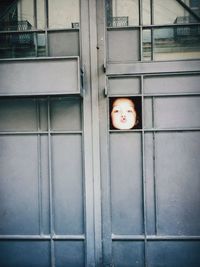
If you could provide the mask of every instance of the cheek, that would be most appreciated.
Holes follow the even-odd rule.
[[[113,122],[118,121],[120,117],[121,116],[117,113],[113,113],[112,115],[111,113],[111,118]]]
[[[135,124],[136,120],[136,113],[131,113],[130,115],[129,113],[127,117],[128,123],[133,124]]]

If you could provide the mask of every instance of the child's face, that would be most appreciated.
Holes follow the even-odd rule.
[[[125,98],[119,98],[115,100],[112,107],[111,115],[111,119],[113,127],[117,129],[121,129],[125,130],[133,128],[136,122],[136,113],[133,101],[131,99]]]

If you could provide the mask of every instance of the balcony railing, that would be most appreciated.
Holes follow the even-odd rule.
[[[174,39],[177,41],[187,41],[191,42],[193,39],[198,40],[200,40],[200,26],[195,26],[189,25],[187,26],[183,26],[175,27],[174,30]],[[181,17],[177,17],[174,23],[177,24],[186,24],[193,23],[195,22],[193,18],[190,16],[179,16]]]
[[[24,31],[32,29],[32,25],[26,20],[23,20],[19,21],[1,21],[0,24],[0,31],[21,31],[25,30]]]
[[[109,17],[107,22],[107,26],[110,27],[127,27],[128,25],[128,16],[122,16],[118,17]]]

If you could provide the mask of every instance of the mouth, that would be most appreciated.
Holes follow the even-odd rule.
[[[125,118],[121,118],[120,122],[122,123],[126,123],[127,121],[127,119]]]

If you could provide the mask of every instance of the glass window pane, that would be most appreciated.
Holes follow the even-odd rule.
[[[31,33],[27,32],[25,33],[4,33],[0,34],[0,44],[1,42],[0,51],[0,58],[17,58],[32,57],[39,56],[37,57],[46,56],[46,41],[45,34],[43,33]]]
[[[79,27],[80,18],[79,13],[79,0],[58,0],[60,1],[54,0],[49,0],[49,28],[75,28]]]
[[[190,14],[186,10],[186,9],[181,6],[177,1],[173,0],[164,0],[166,1],[160,0],[154,0],[154,23],[157,24],[174,24],[195,22],[195,18]],[[189,1],[182,1],[184,2],[189,6]]]
[[[108,27],[123,27],[137,25],[139,24],[139,11],[138,0],[107,0],[106,4],[107,24]]]
[[[154,59],[157,60],[168,60],[183,59],[200,58],[200,26],[183,26],[181,27],[165,28],[155,29],[153,33],[154,37]]]
[[[14,1],[8,0],[10,1],[1,1],[0,4],[0,30],[7,30],[5,31],[12,30],[28,30],[33,28],[34,26],[33,0],[22,0]]]
[[[190,0],[190,6],[193,12],[197,14],[199,17],[200,15],[200,1],[198,0]]]
[[[144,61],[148,61],[151,60],[152,56],[151,49],[152,51],[151,36],[151,30],[143,30],[143,59]]]
[[[37,36],[37,56],[40,57],[42,56],[46,56],[46,38],[44,33],[38,33]]]
[[[25,32],[27,33],[12,33],[0,34],[0,44],[1,42],[0,51],[0,58],[9,58],[28,57],[32,57],[36,55],[34,33],[29,33]]]

